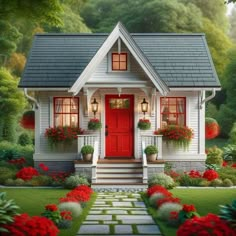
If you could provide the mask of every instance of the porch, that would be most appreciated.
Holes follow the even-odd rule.
[[[105,158],[107,157],[102,158],[99,153],[99,140],[98,136],[92,135],[78,135],[78,160],[74,160],[75,173],[82,173],[91,176],[91,181],[93,189],[94,188],[108,187],[112,185],[117,185],[127,187],[132,186],[132,188],[142,188],[147,186],[148,180],[154,173],[164,172],[164,161],[162,158],[162,135],[141,135],[141,141],[142,153],[141,157],[131,157],[127,158],[121,157]],[[151,162],[147,162],[146,154],[144,152],[145,147],[149,145],[153,145],[157,146],[158,150],[158,156],[156,161]],[[82,155],[80,152],[81,148],[85,145],[90,145],[94,147],[93,157],[91,162],[87,162],[82,159]]]

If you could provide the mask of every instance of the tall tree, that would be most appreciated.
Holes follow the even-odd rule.
[[[231,13],[229,17],[230,28],[229,29],[229,35],[232,40],[236,43],[236,5],[231,12]]]

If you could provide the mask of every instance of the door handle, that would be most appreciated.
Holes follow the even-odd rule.
[[[106,124],[105,129],[106,129],[105,132],[105,136],[108,136],[108,126]]]

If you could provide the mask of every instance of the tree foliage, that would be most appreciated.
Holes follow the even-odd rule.
[[[229,35],[234,42],[235,44],[236,42],[236,7],[234,7],[229,17],[230,28],[229,31]]]

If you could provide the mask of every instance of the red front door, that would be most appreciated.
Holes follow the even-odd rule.
[[[106,124],[105,128],[106,132],[106,157],[134,157],[134,99],[133,95],[106,95],[105,99],[106,107]]]

